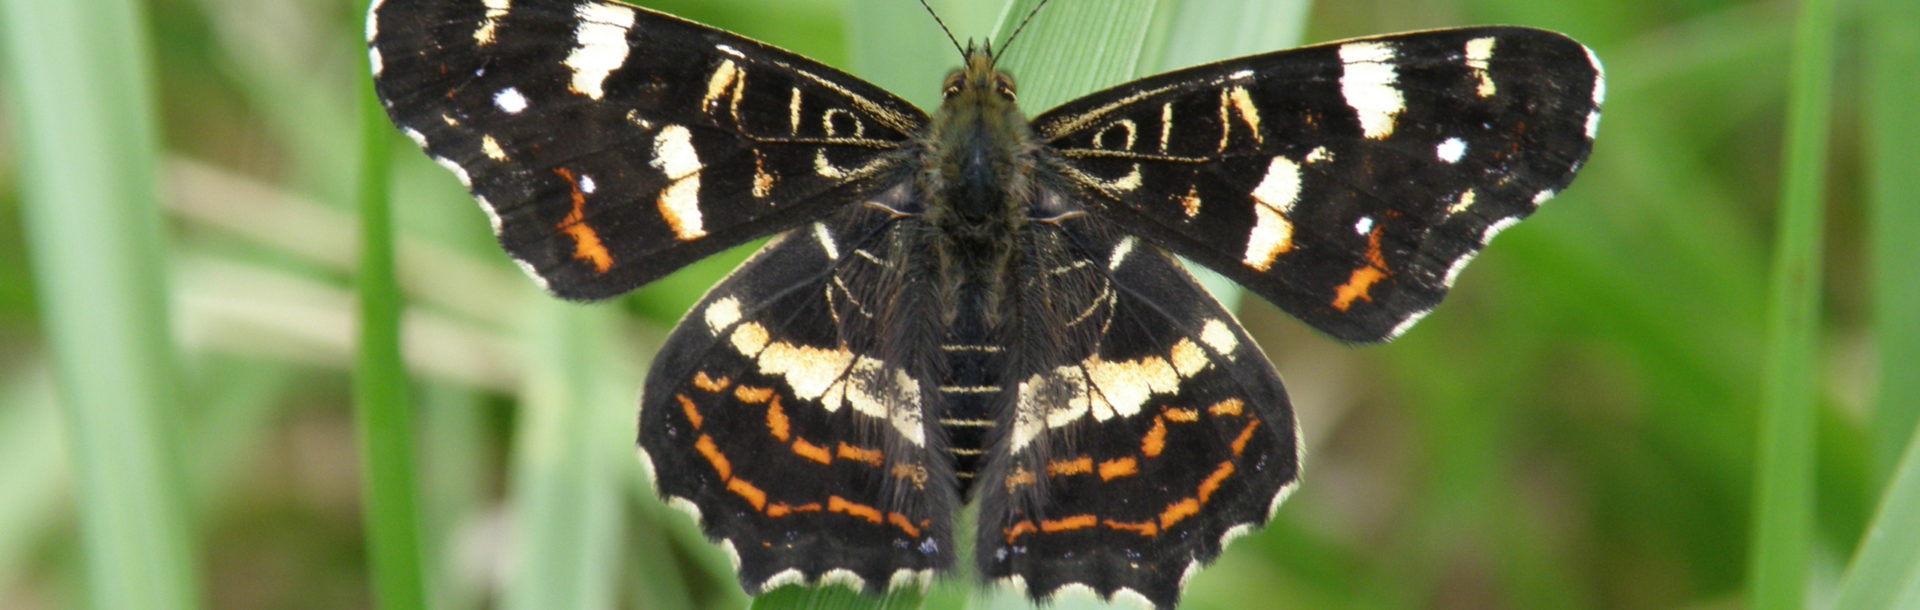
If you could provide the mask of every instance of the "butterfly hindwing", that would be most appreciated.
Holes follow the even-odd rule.
[[[1053,345],[1050,358],[1011,362],[1002,395],[1001,429],[975,493],[981,498],[976,560],[984,577],[1015,581],[1041,600],[1066,588],[1085,587],[1102,597],[1140,597],[1157,607],[1173,607],[1190,572],[1217,557],[1229,540],[1262,525],[1299,475],[1299,446],[1292,411],[1278,375],[1236,321],[1165,251],[1118,232],[1103,220],[1081,216],[1035,232],[1037,244],[1024,250],[1043,255],[1019,271],[1020,301],[1010,306],[1010,317],[1033,321],[1032,328],[1009,335],[1008,353],[1015,352],[1023,335],[1040,334]]]
[[[488,213],[504,249],[552,292],[569,298],[600,298],[620,294],[707,255],[833,212],[867,194],[878,174],[899,165],[898,149],[927,121],[922,111],[874,86],[802,57],[716,29],[637,7],[591,0],[383,0],[370,11],[367,27],[377,92],[397,125],[466,184]]]
[[[1581,45],[1556,33],[1511,26],[1421,32],[1347,41],[1254,56],[1154,76],[1082,98],[1035,117],[1035,132],[1056,154],[1051,165],[1104,215],[1153,242],[1226,275],[1324,332],[1352,342],[1392,339],[1440,302],[1461,269],[1496,233],[1525,217],[1570,182],[1589,152],[1604,89],[1597,60]]]
[[[919,354],[937,347],[898,343],[889,337],[934,336],[931,332],[879,331],[887,324],[931,324],[937,315],[880,318],[875,306],[895,298],[911,309],[913,278],[898,274],[903,258],[889,247],[902,229],[886,213],[856,208],[781,235],[707,295],[669,337],[652,367],[642,401],[639,444],[662,497],[697,516],[706,534],[732,550],[744,589],[755,595],[783,584],[842,583],[871,593],[908,583],[920,584],[953,561],[951,518],[958,503],[951,466],[927,422],[932,381]]]

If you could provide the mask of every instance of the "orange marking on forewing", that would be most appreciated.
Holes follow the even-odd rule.
[[[1155,523],[1151,520],[1139,522],[1119,522],[1111,520],[1103,520],[1102,524],[1109,528],[1124,531],[1131,531],[1146,537],[1151,537],[1158,534],[1159,529]]]
[[[1058,520],[1041,520],[1039,527],[1042,532],[1051,533],[1081,529],[1093,527],[1099,523],[1097,517],[1091,514],[1082,514]]]
[[[770,432],[775,438],[783,442],[790,439],[790,421],[785,414],[779,401],[775,400],[768,408],[766,422]]]
[[[1198,411],[1191,409],[1164,408],[1164,413],[1167,420],[1176,422],[1187,423],[1198,421],[1199,417]]]
[[[698,372],[693,381],[695,387],[708,392],[717,393],[725,390],[731,383],[730,378],[722,377],[717,380],[713,379],[704,372]]]
[[[1102,462],[1099,467],[1099,474],[1103,481],[1109,481],[1116,478],[1138,474],[1137,461],[1131,457],[1126,457]]]
[[[759,404],[775,398],[774,390],[770,388],[753,387],[742,385],[735,389],[735,395],[736,399],[744,403],[751,404]]]
[[[696,404],[687,396],[683,394],[676,394],[676,398],[683,408],[684,413],[691,423],[695,430],[699,430],[702,426],[704,419],[700,413]]]
[[[801,438],[794,438],[791,451],[800,456],[824,464],[831,463],[832,458],[828,449],[812,444]]]
[[[1030,520],[1017,522],[1012,528],[1003,528],[1003,534],[1005,534],[1007,542],[1011,544],[1019,537],[1025,534],[1037,531],[1036,524]]]
[[[613,262],[610,254],[592,227],[585,222],[584,211],[586,197],[573,173],[565,168],[556,168],[552,170],[568,182],[571,190],[572,210],[556,227],[562,230],[575,241],[575,250],[573,258],[589,262],[599,272],[603,273],[609,270]]]
[[[707,459],[723,481],[731,478],[731,468],[730,463],[724,454],[720,452],[710,436],[703,434],[696,440],[695,449]]]
[[[1199,512],[1200,502],[1194,498],[1186,498],[1178,502],[1171,504],[1161,514],[1159,518],[1161,529],[1168,529],[1178,522]]]
[[[1233,455],[1237,456],[1241,455],[1247,445],[1253,437],[1254,431],[1261,424],[1257,420],[1249,423],[1232,443],[1231,448]]]
[[[1057,461],[1050,463],[1047,470],[1049,476],[1068,476],[1092,472],[1093,466],[1091,458],[1087,456],[1082,456],[1077,459],[1069,461]]]
[[[920,537],[920,529],[913,524],[904,514],[895,512],[887,514],[887,522],[899,528],[910,536],[916,538]]]
[[[874,466],[879,466],[883,464],[884,460],[882,452],[876,449],[866,449],[851,446],[841,442],[836,449],[838,457],[867,463]]]
[[[759,511],[766,505],[767,494],[763,491],[743,479],[736,478],[730,480],[727,484],[728,490],[744,498]]]
[[[1368,265],[1354,270],[1347,283],[1337,287],[1336,299],[1332,303],[1333,307],[1343,312],[1348,310],[1354,300],[1360,299],[1372,302],[1370,288],[1388,275],[1387,267],[1381,249],[1381,237],[1383,227],[1376,227],[1369,236]]]
[[[1243,414],[1243,401],[1237,398],[1232,398],[1224,400],[1209,407],[1209,413],[1215,416],[1238,416]]]
[[[875,524],[881,524],[883,520],[880,512],[871,506],[850,502],[839,496],[830,496],[827,507],[827,511],[847,514],[864,519]]]
[[[1209,502],[1210,498],[1220,487],[1223,482],[1235,471],[1235,467],[1231,461],[1221,463],[1211,475],[1201,483],[1198,489],[1198,498],[1201,503]]]
[[[1167,430],[1164,422],[1164,418],[1156,416],[1153,426],[1143,438],[1142,443],[1142,453],[1148,457],[1157,457],[1164,449]]]

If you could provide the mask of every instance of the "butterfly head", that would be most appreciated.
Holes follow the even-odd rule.
[[[1016,86],[1012,77],[998,68],[990,43],[984,47],[976,47],[970,43],[965,51],[965,61],[964,66],[949,73],[943,84],[943,97],[948,104],[963,101],[975,102],[990,100],[1010,104],[1016,100]]]

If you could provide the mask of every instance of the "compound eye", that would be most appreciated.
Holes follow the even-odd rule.
[[[949,99],[959,94],[961,90],[964,78],[962,73],[955,71],[947,76],[943,85],[943,98]]]
[[[1016,99],[1016,89],[1015,84],[1011,77],[1004,74],[996,74],[995,79],[996,91],[1010,100]]]

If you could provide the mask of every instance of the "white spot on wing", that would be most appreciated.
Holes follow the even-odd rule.
[[[1369,216],[1363,216],[1356,221],[1354,229],[1358,235],[1367,235],[1372,231],[1374,224],[1374,220]]]
[[[370,46],[368,47],[370,70],[373,75],[378,76],[383,72],[383,61],[382,56],[377,47]]]
[[[932,570],[913,570],[904,568],[895,571],[889,580],[888,586],[889,590],[911,587],[923,589],[927,588],[931,582]]]
[[[1478,255],[1478,251],[1469,251],[1458,258],[1450,265],[1448,270],[1443,278],[1443,285],[1450,288],[1456,282],[1458,277],[1465,267]]]
[[[790,568],[770,576],[759,585],[759,591],[763,593],[782,586],[793,585],[806,585],[807,581],[803,572],[796,568]]]
[[[499,162],[504,162],[509,160],[508,156],[493,136],[489,134],[482,137],[482,151],[488,157]]]
[[[1393,133],[1397,116],[1404,110],[1404,97],[1397,87],[1397,74],[1394,64],[1395,52],[1388,42],[1353,42],[1340,46],[1339,55],[1344,65],[1340,81],[1343,97],[1357,115],[1365,136],[1371,139],[1384,139]]]
[[[488,218],[493,234],[497,237],[502,233],[502,219],[487,198],[483,196],[476,196],[476,200],[481,208]]]
[[[1238,346],[1238,340],[1236,335],[1226,323],[1218,319],[1209,319],[1203,326],[1200,338],[1209,348],[1217,354],[1230,359],[1234,356]]]
[[[667,504],[671,507],[680,511],[688,515],[697,523],[703,523],[703,514],[697,504],[686,498],[678,496],[671,496],[667,498]]]
[[[528,262],[515,258],[514,262],[519,269],[539,286],[544,291],[551,292],[550,286],[547,280]]]
[[[1231,81],[1243,80],[1251,77],[1255,74],[1253,70],[1248,69],[1236,71],[1228,75],[1227,79]]]
[[[649,164],[661,171],[669,181],[669,185],[658,196],[658,207],[663,219],[667,221],[678,239],[688,241],[706,236],[698,198],[702,166],[691,140],[691,135],[685,126],[669,124],[656,135],[653,148],[654,157]]]
[[[1390,341],[1399,337],[1412,328],[1418,322],[1425,317],[1430,314],[1432,310],[1428,309],[1414,313],[1402,321],[1387,333],[1385,340]]]
[[[1448,138],[1436,147],[1436,154],[1438,158],[1450,164],[1458,162],[1465,154],[1467,147],[1463,139],[1457,138]]]
[[[474,39],[479,46],[486,46],[492,44],[495,39],[495,31],[499,20],[507,15],[510,7],[510,0],[483,0],[486,10],[481,26],[474,34]]]
[[[657,468],[649,452],[643,447],[637,447],[638,459],[651,488],[656,496],[660,495],[660,490],[657,477]]]
[[[1305,157],[1305,161],[1310,164],[1331,161],[1334,157],[1333,153],[1327,148],[1323,146],[1317,146]]]
[[[715,301],[707,307],[704,313],[704,319],[712,333],[716,335],[737,323],[743,317],[739,301],[733,297],[727,297]]]
[[[1132,251],[1136,245],[1136,239],[1130,236],[1123,239],[1114,249],[1111,253],[1108,264],[1110,270],[1118,270],[1125,259]]]
[[[1478,80],[1477,95],[1482,98],[1491,97],[1497,92],[1497,88],[1490,74],[1490,62],[1494,50],[1496,39],[1491,37],[1470,39],[1465,46],[1465,63]]]
[[[1539,192],[1532,198],[1532,202],[1535,207],[1537,207],[1543,204],[1547,201],[1556,196],[1557,192],[1551,189],[1547,189]]]
[[[1508,228],[1518,223],[1520,219],[1516,217],[1507,217],[1499,220],[1486,228],[1481,238],[1482,245],[1488,244],[1496,236]]]
[[[529,101],[515,88],[510,87],[500,90],[494,97],[495,106],[509,114],[518,114],[527,108]]]
[[[1300,194],[1301,180],[1299,165],[1282,156],[1274,156],[1263,179],[1251,193],[1254,202],[1255,224],[1249,233],[1242,264],[1259,271],[1267,271],[1278,256],[1290,250],[1293,227],[1285,215],[1290,212]]]
[[[378,12],[384,2],[376,0],[370,7],[366,16],[365,23],[365,40],[371,43],[375,40],[378,32]]]
[[[588,2],[577,7],[576,14],[579,23],[575,31],[575,46],[564,63],[573,73],[570,85],[572,91],[596,100],[602,99],[604,95],[603,84],[612,72],[623,66],[630,49],[625,38],[635,19],[635,12],[630,8],[618,5],[596,2]]]
[[[465,187],[471,188],[471,179],[466,170],[457,163],[445,157],[433,157],[435,162],[454,174],[461,184]]]
[[[739,58],[744,59],[746,56],[740,51],[731,46],[724,44],[716,44],[715,48],[723,53]]]
[[[1460,194],[1455,203],[1451,204],[1447,209],[1448,215],[1458,214],[1467,210],[1474,204],[1477,196],[1476,192],[1472,189],[1467,189]]]
[[[818,585],[842,584],[856,591],[865,590],[865,580],[852,571],[842,568],[835,568],[827,571],[818,578]]]
[[[827,228],[823,223],[817,222],[813,224],[816,240],[827,256],[829,260],[837,260],[840,256],[836,243]]]
[[[403,128],[403,134],[421,148],[424,149],[428,147],[428,142],[425,136],[420,132],[411,128]]]
[[[1597,130],[1600,118],[1600,111],[1597,109],[1590,112],[1585,123],[1585,133],[1588,139],[1593,139],[1597,134]]]

